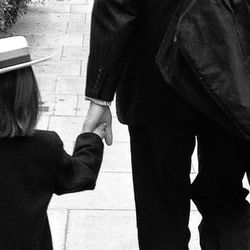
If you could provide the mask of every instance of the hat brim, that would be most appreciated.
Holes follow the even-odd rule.
[[[0,74],[2,74],[12,71],[19,69],[28,67],[34,64],[42,62],[48,60],[52,58],[52,56],[48,56],[48,57],[43,58],[27,62],[16,65],[11,66],[4,68],[0,69]]]

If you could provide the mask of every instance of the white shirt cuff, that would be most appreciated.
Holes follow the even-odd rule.
[[[111,106],[111,102],[101,100],[93,98],[92,98],[85,96],[85,100],[88,100],[93,102],[98,105],[105,106],[109,106],[110,107]]]

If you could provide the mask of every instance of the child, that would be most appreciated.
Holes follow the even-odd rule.
[[[39,91],[31,66],[33,64],[49,58],[45,58],[35,61],[31,61],[28,51],[28,46],[24,37],[13,37],[11,38],[0,39],[0,249],[7,250],[47,250],[52,249],[51,235],[46,211],[50,200],[53,193],[62,194],[94,189],[103,154],[103,144],[102,140],[105,135],[105,124],[100,125],[93,133],[83,133],[77,137],[73,155],[69,155],[64,151],[62,142],[57,134],[52,131],[35,130],[38,114]]]

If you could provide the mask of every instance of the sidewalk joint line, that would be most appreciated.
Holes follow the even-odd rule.
[[[80,71],[78,77],[82,77],[81,72],[82,74],[82,63],[83,65],[82,60],[79,60],[80,66]]]
[[[51,115],[49,115],[48,122],[46,129],[47,130],[49,130],[50,123],[51,117]]]
[[[68,231],[69,218],[69,214],[70,210],[68,208],[67,210],[67,214],[66,223],[65,230],[64,234],[65,232],[64,242],[63,249],[66,250],[67,239]]]
[[[67,33],[69,25],[69,22],[67,22],[65,33],[66,35]]]
[[[64,46],[63,44],[62,49],[60,59],[61,62],[63,60],[63,56],[65,44]]]
[[[56,81],[53,92],[53,93],[51,94],[56,95],[56,91],[58,83],[58,76],[56,76]]]
[[[76,117],[78,115],[79,105],[79,95],[77,95],[77,99],[76,112]]]

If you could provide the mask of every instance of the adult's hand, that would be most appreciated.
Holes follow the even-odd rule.
[[[103,123],[97,127],[93,132],[94,133],[100,137],[102,139],[104,139],[106,134],[106,123]]]
[[[105,141],[107,145],[112,145],[113,140],[112,129],[112,117],[109,106],[105,106],[99,105],[93,102],[90,102],[90,105],[88,111],[87,116],[84,122],[82,132],[93,132],[100,124],[105,123],[106,123],[106,129],[105,127],[106,132],[105,137]]]

